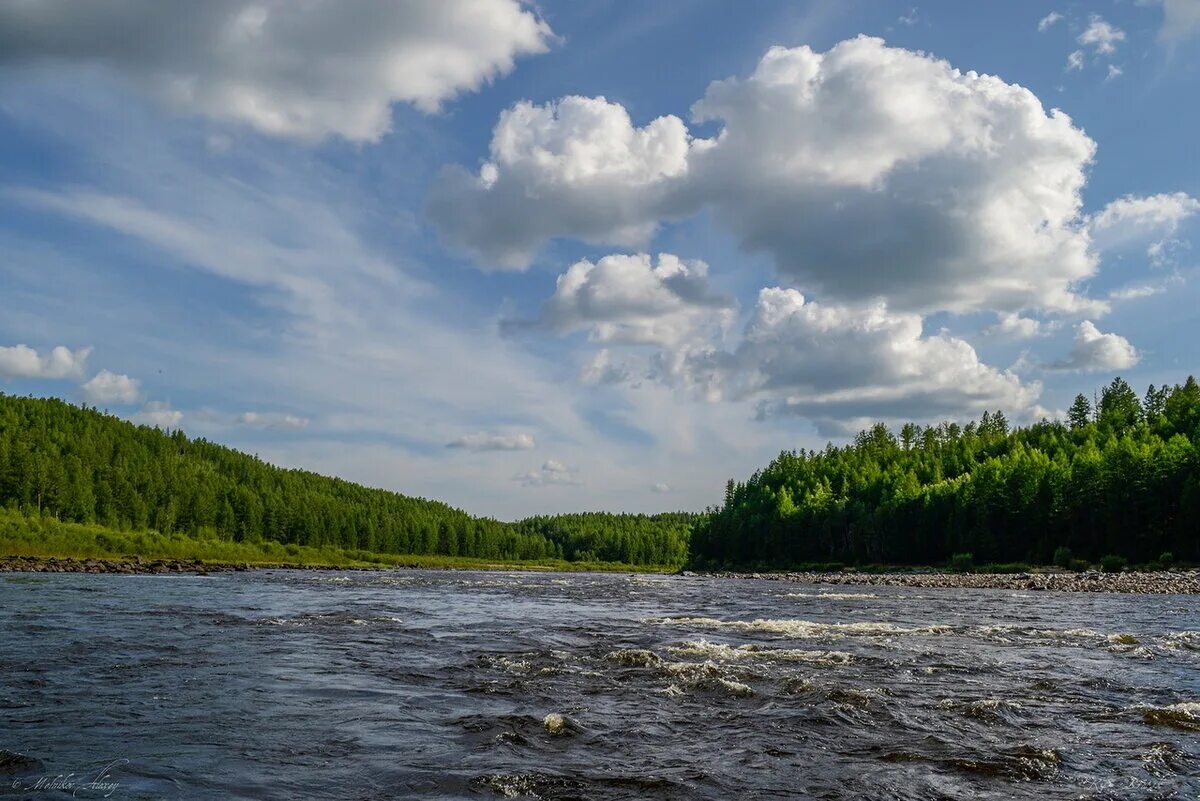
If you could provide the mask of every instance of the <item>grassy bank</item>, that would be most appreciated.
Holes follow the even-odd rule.
[[[563,560],[507,561],[483,558],[430,555],[398,555],[329,547],[320,548],[267,541],[255,543],[190,537],[179,534],[165,535],[155,531],[121,531],[100,526],[61,522],[49,517],[30,517],[11,510],[0,510],[0,557],[13,556],[45,558],[100,559],[133,561],[139,558],[188,561],[197,560],[211,565],[244,564],[255,566],[392,568],[399,567],[443,569],[599,571],[620,572],[660,572],[674,569],[666,566],[635,566],[613,562],[570,562]]]

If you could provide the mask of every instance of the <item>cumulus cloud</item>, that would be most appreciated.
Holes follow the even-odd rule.
[[[1083,70],[1085,55],[1082,50],[1075,50],[1068,55],[1066,70],[1069,72]]]
[[[679,188],[686,176],[692,141],[682,120],[669,114],[637,128],[623,106],[605,99],[571,96],[540,106],[523,101],[503,112],[493,132],[489,159],[475,175],[457,167],[445,170],[431,192],[427,211],[448,239],[473,253],[483,266],[526,268],[543,241],[566,233],[592,243],[634,247],[646,244],[657,227],[657,218],[679,200]]]
[[[1047,366],[1049,370],[1078,372],[1091,371],[1125,369],[1135,366],[1140,360],[1140,355],[1127,339],[1115,333],[1103,333],[1090,321],[1085,320],[1077,325],[1072,351],[1066,357]]]
[[[335,134],[354,141],[375,141],[391,128],[390,105],[406,101],[425,111],[436,111],[443,102],[511,71],[518,56],[544,52],[552,35],[547,25],[517,0],[393,0],[384,4],[370,0],[308,0],[301,2],[226,0],[179,4],[147,0],[96,0],[82,4],[61,0],[0,3],[0,60],[13,64],[73,63],[102,65],[177,108],[217,119],[244,123],[266,134],[313,139]]]
[[[132,416],[133,421],[139,424],[166,429],[178,427],[184,416],[182,412],[172,409],[169,403],[160,401],[152,401],[145,404],[141,410]]]
[[[127,404],[135,403],[139,399],[140,393],[140,382],[123,374],[117,374],[106,370],[102,370],[81,387],[83,394],[87,401],[94,404],[114,403]]]
[[[521,473],[514,476],[514,480],[525,486],[572,485],[578,485],[582,484],[577,468],[570,467],[555,459],[549,459],[543,463],[540,469]]]
[[[604,343],[635,344],[655,344],[672,347],[727,329],[736,319],[736,303],[730,298],[716,294],[709,287],[707,265],[701,261],[684,261],[671,254],[658,255],[657,265],[647,254],[606,256],[594,262],[582,259],[557,278],[555,294],[543,305],[537,321],[508,323],[510,331],[531,325],[544,327],[561,334],[587,330],[591,340]]]
[[[668,483],[659,482],[652,485],[651,491],[657,494],[667,494],[671,492],[672,488]]]
[[[468,450],[473,452],[492,451],[530,450],[536,447],[535,438],[530,434],[526,433],[506,434],[481,432],[462,436],[448,443],[447,448]]]
[[[981,362],[970,344],[943,332],[926,337],[920,314],[893,312],[882,302],[855,305],[814,303],[792,288],[764,288],[759,294],[757,305],[735,348],[724,349],[711,342],[689,341],[676,348],[660,348],[653,358],[651,377],[713,401],[758,401],[760,416],[797,415],[812,419],[824,431],[845,432],[873,419],[926,419],[974,414],[991,408],[1023,409],[1037,399],[1041,388],[1037,383],[1025,384],[1011,371],[1000,371]]]
[[[239,425],[256,428],[294,430],[306,428],[310,422],[308,418],[288,413],[247,411],[239,414],[236,421]]]
[[[524,267],[545,240],[561,236],[628,246],[645,241],[660,221],[684,217],[705,208],[737,235],[744,249],[768,252],[782,277],[836,300],[859,301],[884,296],[892,308],[916,311],[1041,308],[1073,312],[1097,307],[1074,292],[1075,284],[1093,274],[1097,263],[1080,220],[1080,194],[1095,145],[1063,112],[1046,110],[1031,91],[990,76],[959,72],[944,61],[859,36],[820,54],[806,47],[769,49],[749,78],[714,82],[692,110],[693,121],[721,125],[713,139],[694,139],[680,119],[664,116],[639,129],[620,105],[598,98],[569,98],[542,107],[521,103],[503,114],[492,138],[491,158],[476,175],[457,169],[446,172],[431,192],[430,214],[448,239],[470,250],[486,266]]]
[[[13,346],[0,346],[0,377],[47,379],[58,379],[77,378],[83,375],[92,348],[88,347],[72,350],[64,346],[55,347],[43,355],[33,348],[23,344],[18,344]]]
[[[715,371],[726,392],[736,396],[761,398],[763,414],[793,414],[808,417],[824,428],[855,428],[872,419],[927,419],[973,413],[992,408],[1021,409],[1031,404],[1040,393],[1040,385],[1024,385],[1016,375],[982,364],[972,346],[943,332],[925,337],[920,315],[894,312],[880,302],[864,307],[815,304],[793,289],[769,288],[761,290],[757,306],[739,346],[727,359],[703,359],[698,366],[705,386],[711,386],[711,371]]]
[[[1063,20],[1063,15],[1053,10],[1039,21],[1037,27],[1039,32],[1043,32]]]
[[[1105,21],[1101,16],[1094,14],[1089,19],[1088,27],[1076,38],[1079,44],[1086,47],[1091,47],[1096,54],[1103,55],[1110,55],[1115,53],[1117,43],[1125,41],[1126,35],[1122,30]]]

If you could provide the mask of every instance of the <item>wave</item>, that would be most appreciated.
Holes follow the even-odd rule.
[[[794,619],[756,619],[752,621],[725,621],[704,617],[669,617],[650,620],[655,624],[701,627],[729,628],[748,631],[758,631],[802,639],[816,639],[828,637],[855,636],[934,635],[948,634],[954,630],[946,625],[907,627],[887,622],[826,623]]]
[[[796,598],[809,598],[835,600],[874,599],[879,596],[874,593],[851,593],[824,592],[820,593],[786,593],[783,597]]]
[[[844,665],[853,662],[855,658],[852,654],[841,651],[819,650],[779,649],[750,644],[734,646],[700,639],[687,641],[678,646],[673,646],[666,649],[672,654],[682,656],[704,657],[721,661],[755,660],[797,662],[827,665]]]
[[[1182,702],[1163,706],[1154,706],[1142,707],[1143,718],[1148,724],[1165,726],[1190,731],[1200,731],[1200,702]]]

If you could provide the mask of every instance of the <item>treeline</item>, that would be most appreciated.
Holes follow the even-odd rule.
[[[595,513],[579,513],[526,518],[515,525],[518,530],[532,536],[539,535],[561,547],[563,558],[572,561],[590,562],[601,561],[665,565],[683,564],[688,555],[691,528],[700,516],[686,513],[670,513],[654,515]]]
[[[1013,431],[1003,413],[985,413],[978,423],[924,427],[908,423],[895,434],[881,423],[859,434],[850,446],[784,453],[744,483],[729,482],[723,503],[698,522],[692,538],[692,562],[700,567],[785,567],[818,562],[914,564],[944,564],[955,554],[973,553],[976,562],[1050,564],[1057,551],[1093,561],[1112,554],[1136,563],[1149,563],[1165,552],[1187,561],[1200,561],[1200,389],[1194,377],[1175,387],[1150,387],[1142,399],[1119,377],[1103,390],[1095,406],[1082,394],[1075,399],[1066,423],[1045,421]]]
[[[686,537],[677,526],[652,517],[621,515],[574,515],[560,524],[556,518],[537,518],[516,524],[475,517],[443,503],[367,487],[305,471],[278,468],[255,457],[206,441],[127,422],[92,409],[76,407],[58,400],[15,397],[0,393],[0,505],[26,514],[122,530],[148,530],[236,542],[271,542],[395,554],[465,556],[504,560],[579,559],[595,557],[641,564],[679,564],[686,550]]]

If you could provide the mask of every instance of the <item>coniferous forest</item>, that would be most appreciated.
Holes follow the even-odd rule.
[[[168,433],[56,400],[0,395],[0,507],[71,523],[93,523],[119,531],[144,530],[235,542],[268,542],[392,554],[429,554],[508,560],[558,559],[663,565],[682,564],[694,515],[619,515],[602,513],[535,518],[515,524],[470,515],[440,502],[406,496],[304,471],[278,468],[252,456],[178,432]]]
[[[375,553],[669,566],[783,568],[816,563],[942,564],[965,552],[980,562],[1050,563],[1115,555],[1136,563],[1151,562],[1166,552],[1181,560],[1200,562],[1200,387],[1193,377],[1177,387],[1150,387],[1142,397],[1118,377],[1092,400],[1078,395],[1065,422],[1045,421],[1015,430],[1001,411],[969,424],[905,425],[896,433],[879,423],[846,445],[817,451],[786,451],[744,483],[728,482],[723,503],[702,515],[679,513],[655,515],[592,513],[532,517],[513,523],[475,517],[442,503],[371,488],[305,471],[278,468],[246,454],[177,432],[168,433],[56,400],[0,396],[0,506],[29,517],[238,543],[272,543]]]
[[[1165,553],[1190,562],[1200,561],[1200,389],[1194,377],[1175,387],[1150,387],[1142,398],[1118,377],[1093,402],[1081,394],[1074,400],[1066,423],[1045,421],[1013,431],[1003,413],[985,413],[978,423],[924,427],[907,424],[896,434],[881,424],[859,434],[852,444],[815,451],[787,451],[743,483],[729,482],[723,503],[698,524],[692,538],[693,562],[700,566],[782,567],[818,562],[913,564],[943,564],[956,554],[971,554],[977,562],[1047,564],[1070,557],[1096,561],[1109,554],[1137,563],[1152,563]]]

